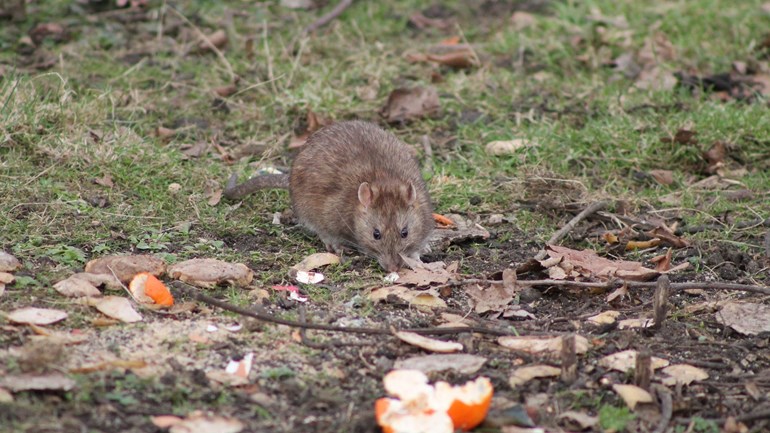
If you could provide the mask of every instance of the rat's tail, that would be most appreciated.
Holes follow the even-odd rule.
[[[237,174],[233,174],[229,179],[223,193],[224,197],[230,200],[239,199],[256,191],[262,189],[278,188],[279,189],[288,189],[289,185],[289,174],[271,174],[256,176],[240,184],[237,184]]]

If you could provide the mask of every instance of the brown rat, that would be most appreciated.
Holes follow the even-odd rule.
[[[431,201],[417,162],[413,156],[411,149],[392,134],[371,123],[359,121],[346,121],[332,124],[313,133],[294,160],[288,182],[293,209],[300,223],[319,235],[328,250],[340,253],[347,248],[356,249],[377,259],[382,267],[389,272],[398,270],[403,264],[402,255],[416,257],[426,249],[428,238],[434,226]],[[286,175],[258,176],[236,187],[233,178],[224,193],[227,198],[237,198],[259,189],[269,187],[286,187]]]

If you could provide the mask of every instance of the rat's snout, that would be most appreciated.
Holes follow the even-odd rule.
[[[383,269],[389,272],[396,272],[402,267],[403,263],[402,259],[397,255],[394,257],[382,257],[378,260]]]

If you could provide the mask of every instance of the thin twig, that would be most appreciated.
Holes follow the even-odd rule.
[[[351,6],[353,0],[341,0],[332,10],[315,21],[303,29],[302,36],[313,32],[321,27],[326,25],[336,18],[350,6]]]
[[[299,328],[338,332],[377,335],[393,335],[392,330],[387,328],[346,327],[299,322],[280,318],[270,314],[242,308],[200,293],[197,289],[180,281],[175,281],[173,286],[188,296],[207,304],[245,316],[250,317],[267,322]],[[467,326],[469,327],[425,328],[412,328],[400,329],[396,331],[411,332],[423,335],[454,335],[468,333],[476,333],[500,336],[519,335],[514,332],[501,329],[495,329],[478,326]]]
[[[604,209],[607,205],[607,201],[601,201],[597,202],[594,202],[578,214],[563,227],[558,231],[548,240],[547,245],[556,244],[570,232],[581,221],[597,211]],[[546,250],[542,249],[535,257],[536,260],[541,260],[545,258],[547,254]]]
[[[664,386],[657,385],[653,388],[660,401],[661,409],[661,417],[657,427],[654,431],[654,433],[664,433],[666,432],[671,421],[673,410],[673,405],[671,393]]]
[[[765,219],[760,218],[746,221],[742,221],[732,224],[708,224],[679,228],[674,233],[675,235],[688,234],[693,234],[705,231],[715,230],[719,231],[723,231],[727,228],[738,229],[744,229],[762,226],[770,227],[770,218]]]

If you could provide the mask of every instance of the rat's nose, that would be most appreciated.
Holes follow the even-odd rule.
[[[400,257],[394,258],[396,259],[390,258],[384,258],[380,260],[381,266],[388,272],[397,272],[401,267],[401,262]]]

